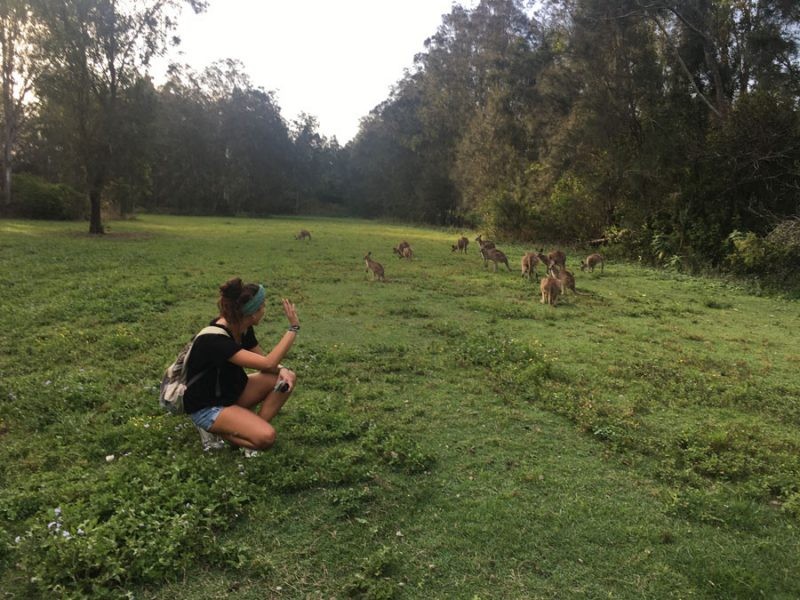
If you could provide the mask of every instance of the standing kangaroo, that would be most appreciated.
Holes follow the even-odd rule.
[[[366,272],[372,271],[372,279],[375,280],[376,278],[381,281],[385,281],[384,273],[384,269],[382,265],[371,258],[371,251],[364,256],[365,263],[367,268]]]
[[[478,243],[481,249],[491,249],[495,248],[495,242],[488,240],[482,240],[482,234],[480,234],[474,239]]]
[[[458,251],[462,253],[466,254],[469,242],[468,238],[462,236],[462,237],[458,239],[456,244],[451,246],[453,252]]]
[[[538,255],[532,252],[528,252],[523,255],[521,259],[521,272],[522,276],[531,279],[531,272],[534,276],[538,277],[536,270],[536,266],[542,262]]]
[[[494,272],[496,272],[498,267],[498,263],[504,263],[509,271],[511,271],[506,255],[501,251],[495,248],[481,248],[480,252],[484,260],[484,267],[486,267],[490,259],[494,264]]]
[[[300,231],[295,237],[296,240],[311,239],[311,235],[309,231],[305,229],[301,229]]]
[[[551,274],[559,281],[561,294],[565,296],[568,289],[577,295],[589,295],[582,292],[577,292],[575,284],[574,274],[566,269],[561,269],[557,266],[554,265],[551,270]]]
[[[561,285],[558,279],[550,275],[541,279],[540,285],[541,297],[541,303],[556,306],[558,298],[561,293]]]
[[[584,271],[588,268],[590,272],[593,272],[595,267],[599,264],[601,268],[601,274],[604,270],[604,257],[600,254],[595,253],[588,256],[585,260],[581,261],[581,271]]]

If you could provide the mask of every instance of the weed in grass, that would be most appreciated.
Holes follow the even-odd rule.
[[[400,590],[398,586],[399,583],[392,578],[397,574],[399,558],[391,548],[383,547],[361,561],[357,574],[344,586],[344,591],[348,597],[375,600],[390,600],[396,597]]]

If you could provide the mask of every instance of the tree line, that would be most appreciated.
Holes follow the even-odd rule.
[[[90,231],[102,232],[100,209],[108,204],[124,214],[139,209],[190,214],[350,214],[483,229],[505,238],[574,242],[605,240],[641,259],[686,268],[711,265],[756,273],[781,263],[781,278],[789,277],[786,266],[800,256],[800,126],[798,122],[800,5],[790,0],[548,0],[531,6],[521,0],[481,0],[473,10],[454,5],[386,99],[363,118],[357,136],[344,147],[320,134],[311,114],[287,123],[273,94],[250,83],[243,64],[223,59],[198,74],[185,66],[173,65],[164,84],[155,86],[148,74],[149,62],[174,40],[177,10],[206,8],[201,0],[65,0],[4,1],[0,10],[0,42],[2,49],[5,210],[14,209],[12,169],[73,187],[91,200]]]

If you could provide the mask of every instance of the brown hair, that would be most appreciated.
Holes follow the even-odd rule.
[[[229,280],[219,287],[220,295],[218,302],[218,306],[221,316],[225,318],[229,323],[236,324],[240,323],[244,316],[242,309],[258,292],[259,286],[252,283],[244,284],[241,278],[236,277]]]

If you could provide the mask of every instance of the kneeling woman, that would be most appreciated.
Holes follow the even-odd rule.
[[[279,342],[268,354],[264,353],[256,338],[253,327],[261,322],[265,313],[265,288],[257,284],[244,284],[240,278],[233,278],[220,287],[219,316],[209,324],[220,328],[219,335],[207,334],[198,337],[193,346],[187,366],[187,381],[199,376],[187,389],[184,396],[184,408],[199,428],[217,435],[237,446],[252,450],[269,448],[275,442],[276,432],[270,421],[280,410],[295,387],[297,374],[279,364],[292,346],[300,327],[295,307],[287,298],[282,300],[284,312],[289,322],[288,329]],[[248,375],[244,368],[256,369],[260,372]]]

